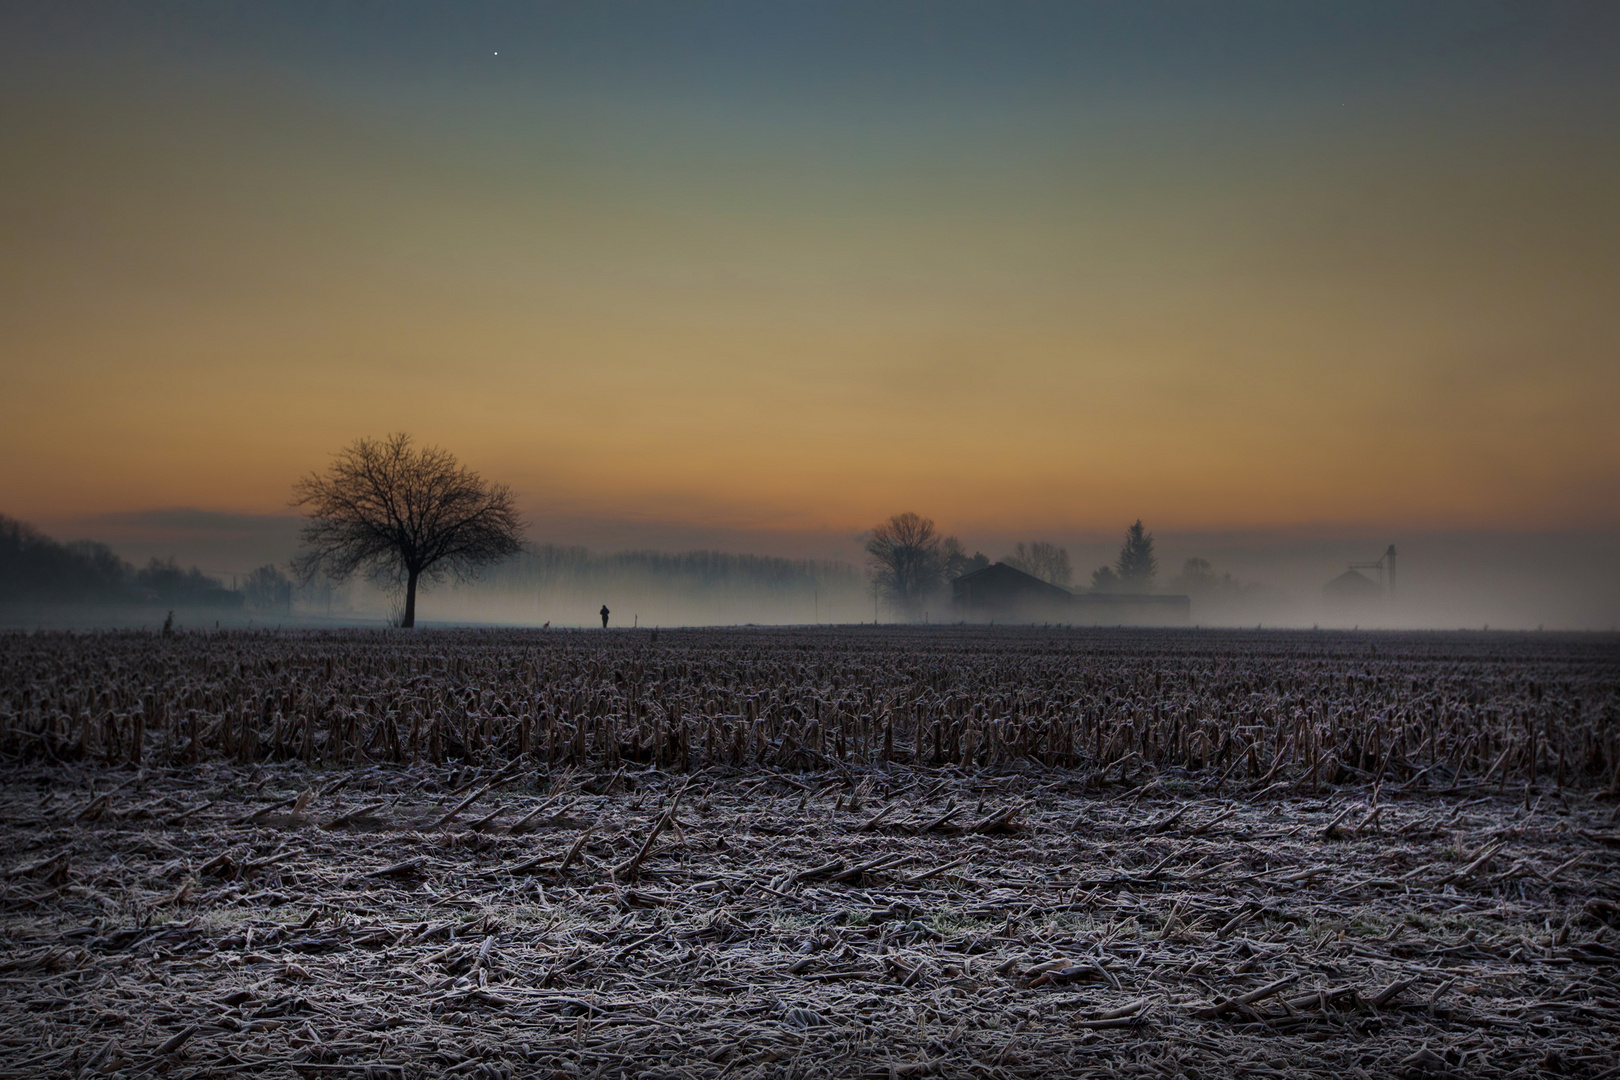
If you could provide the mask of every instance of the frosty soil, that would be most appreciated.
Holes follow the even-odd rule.
[[[288,1075],[668,1074],[1045,1075],[1056,1069],[1107,1074],[1428,1073],[1601,1075],[1612,1066],[1620,993],[1608,930],[1620,861],[1612,809],[1543,792],[1532,800],[1399,798],[1372,804],[1368,790],[1316,798],[1208,799],[1156,790],[1099,797],[1076,778],[896,770],[880,775],[527,777],[374,769],[334,775],[291,766],[262,771],[218,766],[184,776],[29,769],[6,777],[2,1075],[208,1074],[233,1069]]]
[[[1112,759],[1049,766],[1030,754],[972,766],[914,761],[910,739],[891,744],[891,760],[834,760],[798,732],[819,767],[785,769],[749,764],[545,763],[542,744],[512,755],[495,739],[457,762],[366,762],[366,744],[337,724],[335,748],[362,752],[341,766],[275,759],[269,747],[175,712],[171,731],[147,730],[143,765],[105,760],[93,739],[83,760],[47,760],[26,737],[0,783],[0,1076],[260,1073],[269,1076],[685,1076],[1614,1075],[1620,999],[1615,943],[1620,845],[1606,767],[1580,770],[1566,731],[1540,727],[1541,768],[1485,771],[1515,745],[1511,734],[1468,775],[1441,740],[1433,763],[1391,741],[1402,710],[1387,710],[1386,749],[1365,769],[1288,756],[1280,743],[1194,768],[1155,762],[1156,743],[1117,744]],[[1433,671],[1466,673],[1447,713],[1460,734],[1500,720],[1506,702],[1546,702],[1559,722],[1585,725],[1584,760],[1612,745],[1613,643],[1479,659],[1481,643],[1442,647],[1439,662],[1370,638],[1343,641],[1338,666],[1365,680],[1367,645],[1421,686]],[[80,746],[73,719],[26,713],[44,698],[38,665],[15,659],[42,639],[14,640],[6,688],[13,725],[57,732],[56,749]],[[1279,649],[1281,668],[1299,668],[1300,642],[1188,638],[1184,652]],[[180,643],[191,669],[230,679],[229,638]],[[767,669],[806,640],[790,631],[743,636]],[[1053,649],[1052,634],[1004,637],[994,663]],[[846,639],[842,663],[871,663],[895,638]],[[1080,638],[1091,656],[1157,639]],[[112,638],[131,657],[175,644]],[[87,692],[84,714],[98,738],[107,717]],[[935,637],[962,668],[961,637]],[[261,761],[217,760],[249,744]]]

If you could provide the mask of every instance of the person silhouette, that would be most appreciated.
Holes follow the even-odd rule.
[[[609,618],[610,612],[608,607],[604,604],[600,610],[602,625],[604,629],[608,628]]]

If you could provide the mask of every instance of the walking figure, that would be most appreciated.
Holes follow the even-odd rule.
[[[603,629],[607,629],[608,627],[610,611],[608,607],[604,604],[600,610]]]

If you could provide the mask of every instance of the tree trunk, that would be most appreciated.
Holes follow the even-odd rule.
[[[413,628],[415,621],[416,591],[417,591],[418,573],[413,570],[408,573],[407,587],[404,613],[400,624],[402,628]]]

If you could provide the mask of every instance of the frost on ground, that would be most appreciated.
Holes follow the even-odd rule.
[[[248,725],[210,733],[205,693],[169,715],[176,730],[147,729],[140,765],[92,740],[77,760],[74,713],[50,720],[61,737],[48,754],[15,749],[0,779],[0,1076],[884,1076],[1617,1076],[1620,809],[1601,775],[1578,783],[1570,744],[1559,772],[1556,739],[1519,761],[1511,731],[1471,778],[1472,750],[1426,757],[1416,733],[1403,751],[1391,732],[1426,715],[1388,710],[1384,752],[1337,765],[1251,734],[1266,755],[1203,753],[1196,740],[1143,742],[1166,684],[1185,678],[1170,657],[1134,673],[1137,698],[1110,687],[1119,721],[1140,720],[1130,745],[1109,735],[1112,757],[1048,763],[1036,752],[952,762],[915,723],[868,760],[799,729],[800,763],[636,761],[638,744],[612,762],[546,760],[539,745],[399,762],[336,726],[333,752],[221,753]],[[1553,702],[1537,724],[1580,718],[1588,748],[1613,735],[1614,648],[1602,642],[1572,651],[1582,705],[1570,709],[1556,657],[1428,662],[1376,640],[1409,682],[1475,670],[1480,693],[1458,689],[1444,724],[1486,726],[1507,701]],[[212,643],[122,639],[122,664],[151,650],[151,668],[191,685],[246,683],[227,636]],[[42,668],[11,653],[0,721],[41,732]],[[757,632],[745,641],[766,670],[804,643],[792,631]],[[694,685],[744,660],[704,665],[707,637],[683,644],[668,632]],[[976,674],[979,697],[939,713],[995,721],[994,670]],[[1047,710],[1090,740],[1103,721]],[[605,681],[625,658],[579,655]],[[1249,725],[1296,723],[1289,712],[1256,710]],[[1339,676],[1372,679],[1353,649]],[[1020,649],[1051,651],[1050,638],[1014,635]],[[91,729],[106,719],[85,694]]]

